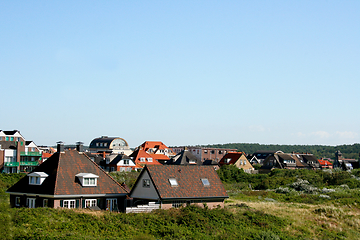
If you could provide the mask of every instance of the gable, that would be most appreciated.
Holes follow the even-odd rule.
[[[145,167],[142,173],[139,177],[131,192],[131,197],[134,198],[146,199],[157,200],[159,199],[159,196],[155,188],[153,181],[152,181],[148,172]],[[144,184],[144,180],[149,180],[150,182],[149,181],[150,186],[149,187],[145,187]]]

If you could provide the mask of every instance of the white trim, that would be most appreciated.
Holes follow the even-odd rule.
[[[14,195],[18,195],[25,196],[23,195],[30,196],[36,196],[52,198],[67,198],[84,197],[115,197],[119,196],[119,197],[128,195],[128,193],[116,194],[91,194],[73,195],[47,195],[35,193],[25,193],[9,192],[5,192]]]

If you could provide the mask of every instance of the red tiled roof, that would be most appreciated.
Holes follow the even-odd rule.
[[[142,149],[137,149],[137,150],[133,152],[130,156],[131,157],[133,157],[133,162],[134,160],[135,164],[144,165],[161,165],[161,163],[160,163],[144,150]],[[152,158],[153,160],[152,162],[148,162],[147,159],[148,158]],[[145,158],[145,161],[143,162],[140,161],[140,158]]]
[[[175,198],[179,199],[184,198],[227,198],[228,196],[218,175],[212,166],[167,165],[153,166],[147,165],[143,171],[148,171],[149,175],[153,182],[161,199],[171,199]],[[178,186],[171,186],[168,178],[174,178],[178,181]],[[204,186],[201,179],[208,179],[210,186]]]
[[[49,159],[33,170],[33,172],[45,172],[48,176],[41,185],[29,185],[29,177],[27,176],[23,178],[9,189],[8,192],[34,193],[38,194],[57,195],[77,195],[100,194],[126,194],[127,192],[124,188],[101,169],[98,165],[88,158],[85,154],[81,154],[75,150],[70,150],[63,153],[54,153]],[[91,173],[100,177],[97,180],[97,186],[83,187],[76,176],[74,176],[80,173]]]
[[[331,166],[334,165],[330,162],[326,160],[322,160],[320,159],[318,160],[321,166]]]
[[[155,159],[160,160],[169,160],[169,157],[163,154],[148,154]]]

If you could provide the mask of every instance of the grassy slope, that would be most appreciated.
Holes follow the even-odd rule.
[[[296,194],[282,194],[269,191],[233,191],[233,186],[229,185],[232,191],[224,209],[217,209],[211,210],[192,207],[168,210],[162,210],[149,214],[131,214],[100,212],[93,212],[86,210],[67,210],[42,208],[32,209],[23,208],[17,209],[9,209],[8,194],[2,197],[0,203],[0,225],[1,239],[360,239],[360,232],[358,228],[360,223],[359,196],[359,189],[348,189],[341,192],[329,194],[332,199],[320,199],[316,196]],[[2,191],[22,176],[0,175],[0,184]]]

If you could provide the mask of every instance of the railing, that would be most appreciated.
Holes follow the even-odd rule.
[[[4,166],[7,167],[15,167],[19,166],[19,162],[4,162]]]
[[[20,161],[20,166],[37,166],[40,164],[36,161]]]
[[[20,152],[20,156],[42,156],[42,153],[38,152]]]

